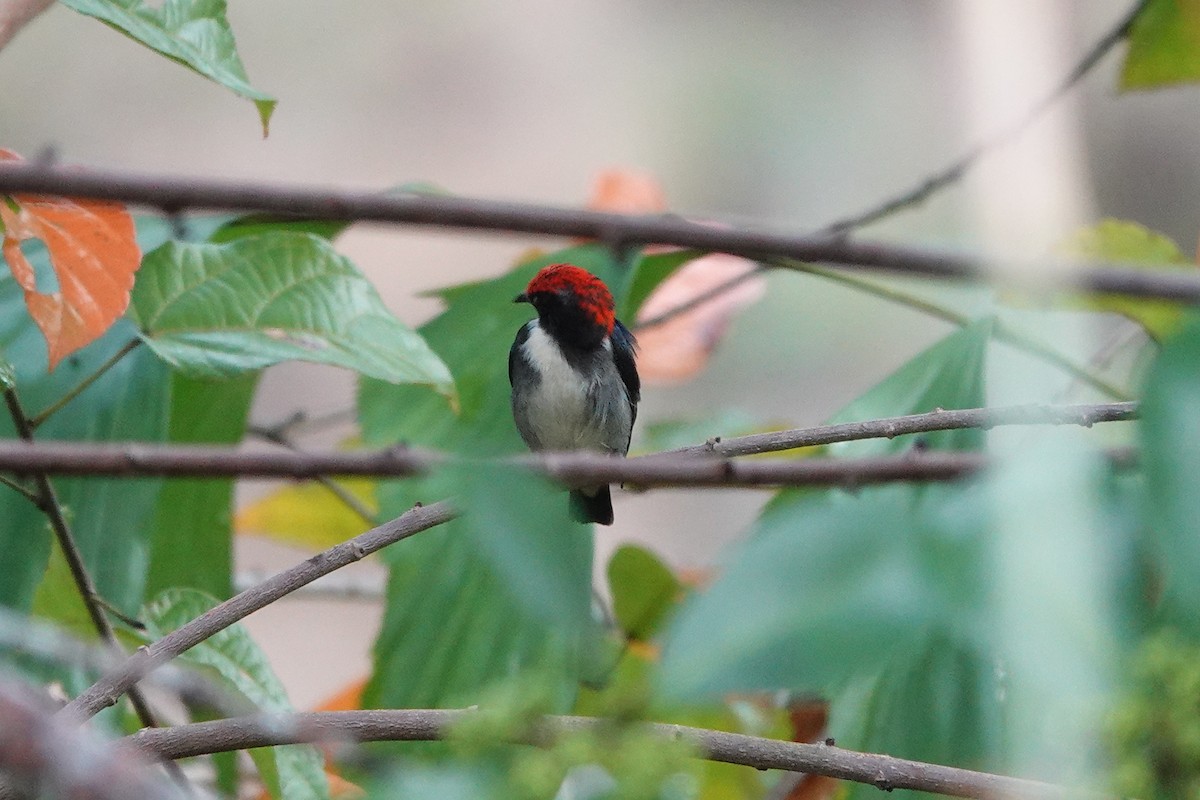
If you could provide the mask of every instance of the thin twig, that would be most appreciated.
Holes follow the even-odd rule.
[[[799,235],[733,227],[716,227],[669,214],[633,215],[426,194],[392,195],[209,180],[138,176],[112,171],[73,171],[27,163],[9,162],[0,166],[0,192],[25,192],[122,201],[175,211],[187,208],[260,211],[333,220],[359,220],[458,229],[578,237],[625,246],[639,244],[672,245],[759,259],[778,255],[803,261],[832,263],[854,268],[955,280],[978,281],[994,276],[997,259],[879,243],[852,241],[832,235]],[[1200,301],[1200,275],[1181,271],[1155,271],[1129,264],[1047,262],[1038,273],[1078,291],[1192,302]]]
[[[893,438],[900,435],[946,430],[1021,425],[1077,425],[1088,427],[1101,422],[1130,421],[1140,418],[1137,403],[1123,402],[1109,404],[1053,406],[1036,405],[956,410],[938,410],[922,414],[764,433],[728,438],[715,438],[704,444],[668,451],[662,455],[715,455],[725,457],[743,456],[871,438]]]
[[[1096,66],[1109,51],[1127,36],[1136,18],[1148,4],[1148,0],[1138,0],[1108,33],[1101,37],[1085,55],[1059,83],[1011,124],[978,143],[953,162],[937,172],[921,180],[915,187],[875,207],[829,224],[822,229],[823,233],[844,234],[921,203],[940,190],[957,182],[983,158],[1015,139],[1047,110],[1065,95]]]
[[[204,640],[304,585],[396,542],[452,519],[456,514],[448,502],[442,502],[415,508],[401,516],[312,557],[227,600],[152,644],[140,649],[65,706],[62,714],[84,719],[115,703],[119,697],[152,671]]]
[[[845,749],[823,744],[798,743],[687,726],[657,723],[639,723],[666,741],[688,741],[704,759],[762,769],[775,769],[822,775],[872,785],[885,790],[910,789],[968,798],[1024,797],[1045,798],[1101,797],[1095,793],[1029,780]],[[238,718],[182,725],[174,728],[142,731],[126,739],[141,748],[162,757],[177,758],[283,744],[341,741],[425,741],[445,739],[454,725],[478,712],[470,710],[403,710],[310,712]],[[547,747],[564,735],[612,726],[611,719],[573,716],[547,716],[535,723],[528,732],[516,736],[513,741]]]
[[[90,374],[48,407],[29,419],[30,427],[35,430],[55,413],[63,408],[119,362],[122,358],[135,349],[141,342],[141,338],[133,338]]]
[[[960,327],[972,323],[972,318],[908,292],[851,274],[788,260],[778,259],[767,263],[779,267],[815,275],[903,305]],[[1107,381],[1086,365],[1075,361],[1040,340],[997,319],[992,325],[992,338],[1024,352],[1058,368],[1076,380],[1088,384],[1102,393],[1117,400],[1128,401],[1132,399],[1129,393]]]
[[[953,162],[932,175],[927,176],[906,192],[869,209],[831,223],[818,230],[816,234],[841,236],[902,210],[922,203],[935,193],[954,184],[987,155],[1015,138],[1075,85],[1117,44],[1126,37],[1134,21],[1147,4],[1148,0],[1139,0],[1115,27],[1097,41],[1084,57],[1053,90],[1034,104],[1012,125],[977,144]],[[647,329],[664,323],[720,296],[765,271],[766,267],[761,264],[755,269],[737,276],[638,324],[638,328]]]
[[[313,479],[329,491],[336,498],[369,525],[376,525],[380,522],[376,513],[345,487],[327,475],[318,475]],[[287,436],[286,431],[294,423],[290,420],[276,426],[267,427],[251,425],[247,430],[252,434],[293,451],[300,451],[299,447]]]
[[[0,485],[6,486],[24,497],[41,510],[41,498],[37,493],[15,480],[0,474]]]

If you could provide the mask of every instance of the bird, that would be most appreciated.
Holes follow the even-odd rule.
[[[622,456],[627,455],[640,397],[640,382],[636,367],[636,341],[632,333],[615,317],[615,304],[610,290],[598,277],[578,266],[560,262],[542,268],[513,302],[531,304],[538,315],[519,329],[509,352],[509,375],[513,418],[520,436],[531,451],[591,450]],[[605,484],[570,491],[570,511],[578,521],[611,525],[614,519],[609,485]]]

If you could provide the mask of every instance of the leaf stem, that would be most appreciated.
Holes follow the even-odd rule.
[[[4,475],[0,475],[0,484],[9,488],[23,496],[40,509],[41,507],[41,501],[38,495],[33,491],[19,482]]]
[[[89,387],[141,343],[142,339],[134,337],[93,372],[87,376],[50,406],[27,420],[31,429],[35,430]]]
[[[964,326],[972,322],[970,317],[905,291],[848,273],[784,259],[763,262],[776,266],[825,278],[873,295],[911,308],[955,325]],[[1054,366],[1076,379],[1115,399],[1126,401],[1134,399],[1129,393],[1106,380],[1085,365],[1078,363],[1036,338],[996,319],[992,333],[993,338]]]
[[[376,526],[380,521],[375,513],[345,487],[327,475],[316,475],[313,479],[325,488],[353,512],[369,525]],[[271,427],[249,426],[248,432],[293,451],[301,452],[299,447],[287,435],[286,430],[295,423],[296,416],[276,426]]]

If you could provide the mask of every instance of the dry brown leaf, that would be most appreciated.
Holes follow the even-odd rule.
[[[35,195],[13,195],[10,202],[0,202],[0,220],[4,225],[3,254],[17,282],[24,290],[27,309],[47,340],[51,370],[66,356],[98,338],[127,310],[134,276],[141,259],[132,218],[120,203]],[[37,292],[35,270],[21,250],[21,241],[39,239],[46,247],[59,284],[58,291],[49,294]],[[0,161],[21,159],[16,154],[0,149]]]
[[[743,307],[760,299],[765,292],[765,279],[754,276],[681,314],[655,326],[637,331],[639,347],[638,371],[646,383],[671,384],[686,381],[703,370],[716,346],[723,337],[734,314]],[[718,286],[755,269],[755,264],[742,258],[721,254],[713,254],[689,262],[673,274],[651,293],[639,311],[637,320],[648,320],[681,306]]]

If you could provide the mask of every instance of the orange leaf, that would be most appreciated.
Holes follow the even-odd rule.
[[[65,357],[97,339],[122,315],[128,306],[134,275],[142,258],[136,242],[133,220],[124,207],[117,203],[36,195],[14,195],[11,202],[0,202],[0,219],[4,226],[3,253],[15,278],[24,291],[27,309],[47,340],[51,370]],[[20,242],[35,238],[45,245],[59,285],[58,291],[48,294],[37,292],[35,270],[21,250]],[[0,161],[21,159],[16,154],[0,149]]]
[[[612,168],[601,173],[596,179],[591,197],[587,205],[588,208],[601,211],[630,214],[647,214],[665,211],[666,207],[665,195],[657,180],[647,174],[620,168]]]
[[[362,695],[367,682],[365,678],[355,681],[345,686],[333,695],[328,697],[312,710],[319,711],[332,711],[355,710],[361,708]]]

